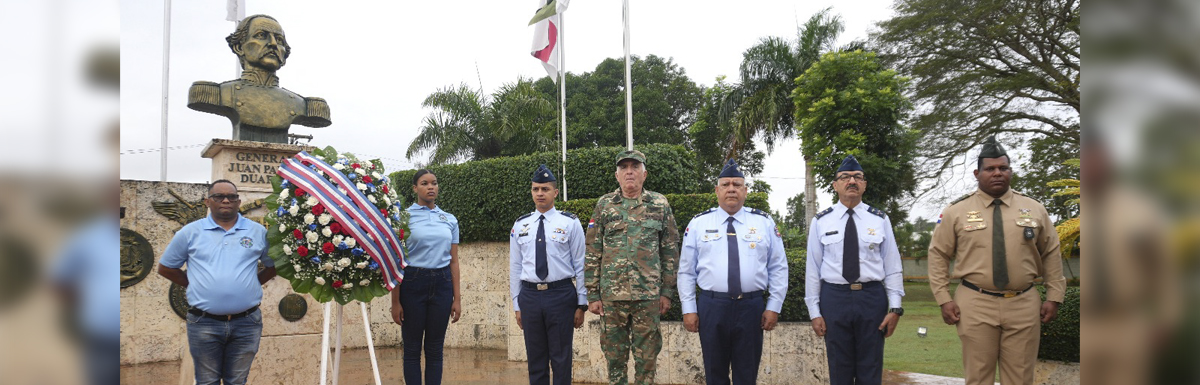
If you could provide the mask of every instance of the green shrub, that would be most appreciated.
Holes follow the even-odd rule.
[[[669,203],[682,236],[683,231],[694,216],[709,209],[717,206],[717,198],[715,193],[687,194],[668,194],[664,193]],[[581,222],[585,227],[590,220],[596,206],[598,198],[574,199],[567,202],[560,202],[555,205],[560,210],[569,211],[578,215]],[[747,196],[745,206],[762,210],[769,211],[768,195],[764,193],[752,193]]]
[[[535,209],[530,194],[530,177],[539,164],[545,164],[553,170],[561,170],[561,154],[555,151],[521,156],[496,158],[453,165],[429,167],[437,176],[441,189],[437,204],[443,209],[455,215],[460,223],[461,242],[506,240],[512,224],[518,217]],[[572,200],[584,198],[595,198],[619,188],[615,178],[615,157],[624,148],[616,147],[568,150],[566,179],[569,196]],[[692,193],[711,190],[711,186],[703,189],[691,156],[682,145],[651,144],[637,148],[647,155],[649,175],[645,184],[648,189],[662,193]],[[391,173],[392,186],[408,202],[415,202],[410,180],[417,170],[406,170]],[[563,180],[563,175],[557,175],[559,180]]]
[[[1041,326],[1040,346],[1038,355],[1038,359],[1080,363],[1080,352],[1079,287],[1067,287],[1063,302],[1059,307],[1057,319]],[[1045,286],[1038,286],[1042,300],[1045,301]]]
[[[786,253],[789,267],[789,285],[787,293],[780,317],[780,322],[805,322],[810,321],[810,315],[807,307],[804,301],[805,291],[806,257],[806,250],[797,248],[793,249],[788,249]]]

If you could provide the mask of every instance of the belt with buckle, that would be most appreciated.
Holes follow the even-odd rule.
[[[245,311],[233,314],[221,315],[209,313],[196,308],[189,309],[188,312],[195,315],[223,321],[229,321],[247,316],[257,310],[260,306],[256,305]]]
[[[847,288],[852,291],[859,291],[865,288],[870,288],[876,286],[882,285],[881,281],[858,282],[847,284],[841,284],[833,283],[826,281],[822,281],[826,284],[834,286],[843,288]]]
[[[560,280],[546,283],[546,282],[539,283],[524,281],[522,281],[522,285],[524,288],[542,291],[557,288],[564,286],[574,286],[570,278]]]
[[[1021,294],[1031,289],[1034,286],[1031,282],[1030,286],[1022,290],[1009,290],[997,292],[982,289],[979,287],[965,280],[961,280],[961,285],[967,288],[980,293],[1003,298],[1011,298]]]
[[[749,292],[745,292],[735,296],[725,292],[718,292],[707,290],[700,290],[700,295],[708,296],[712,298],[725,298],[737,300],[752,298],[760,298],[764,297],[765,291],[759,290]]]

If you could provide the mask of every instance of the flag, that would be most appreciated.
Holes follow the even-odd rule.
[[[558,38],[559,38],[560,14],[566,10],[569,0],[551,0],[544,6],[538,9],[528,24],[534,26],[534,36],[531,51],[531,55],[541,61],[551,79],[557,82],[559,74],[559,60],[560,50]]]

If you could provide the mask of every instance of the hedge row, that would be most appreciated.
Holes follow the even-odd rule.
[[[1038,359],[1080,363],[1080,340],[1079,287],[1067,287],[1064,300],[1059,309],[1057,319],[1041,326],[1040,348],[1038,355]],[[1043,302],[1045,299],[1045,286],[1038,286]]]
[[[484,241],[505,241],[512,224],[518,217],[535,209],[530,194],[530,177],[539,164],[545,164],[557,173],[561,168],[561,153],[545,152],[530,155],[496,158],[459,164],[429,167],[437,176],[441,188],[437,204],[443,209],[459,218],[461,242]],[[711,191],[712,186],[703,187],[692,157],[684,147],[676,145],[651,144],[637,148],[647,155],[649,174],[645,184],[648,189],[662,193],[682,194]],[[567,158],[567,186],[571,201],[581,198],[595,198],[619,188],[615,178],[615,158],[624,149],[620,147],[603,147],[599,148],[569,150]],[[392,172],[389,176],[396,191],[410,204],[414,201],[411,182],[416,169]]]

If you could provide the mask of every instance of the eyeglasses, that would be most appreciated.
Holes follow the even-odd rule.
[[[231,202],[235,202],[240,200],[240,196],[237,194],[213,194],[208,197],[214,201],[221,202],[227,200]]]
[[[856,181],[861,182],[865,181],[865,175],[859,174],[854,174],[852,175],[841,175],[836,178],[837,181],[846,182],[853,178]]]

